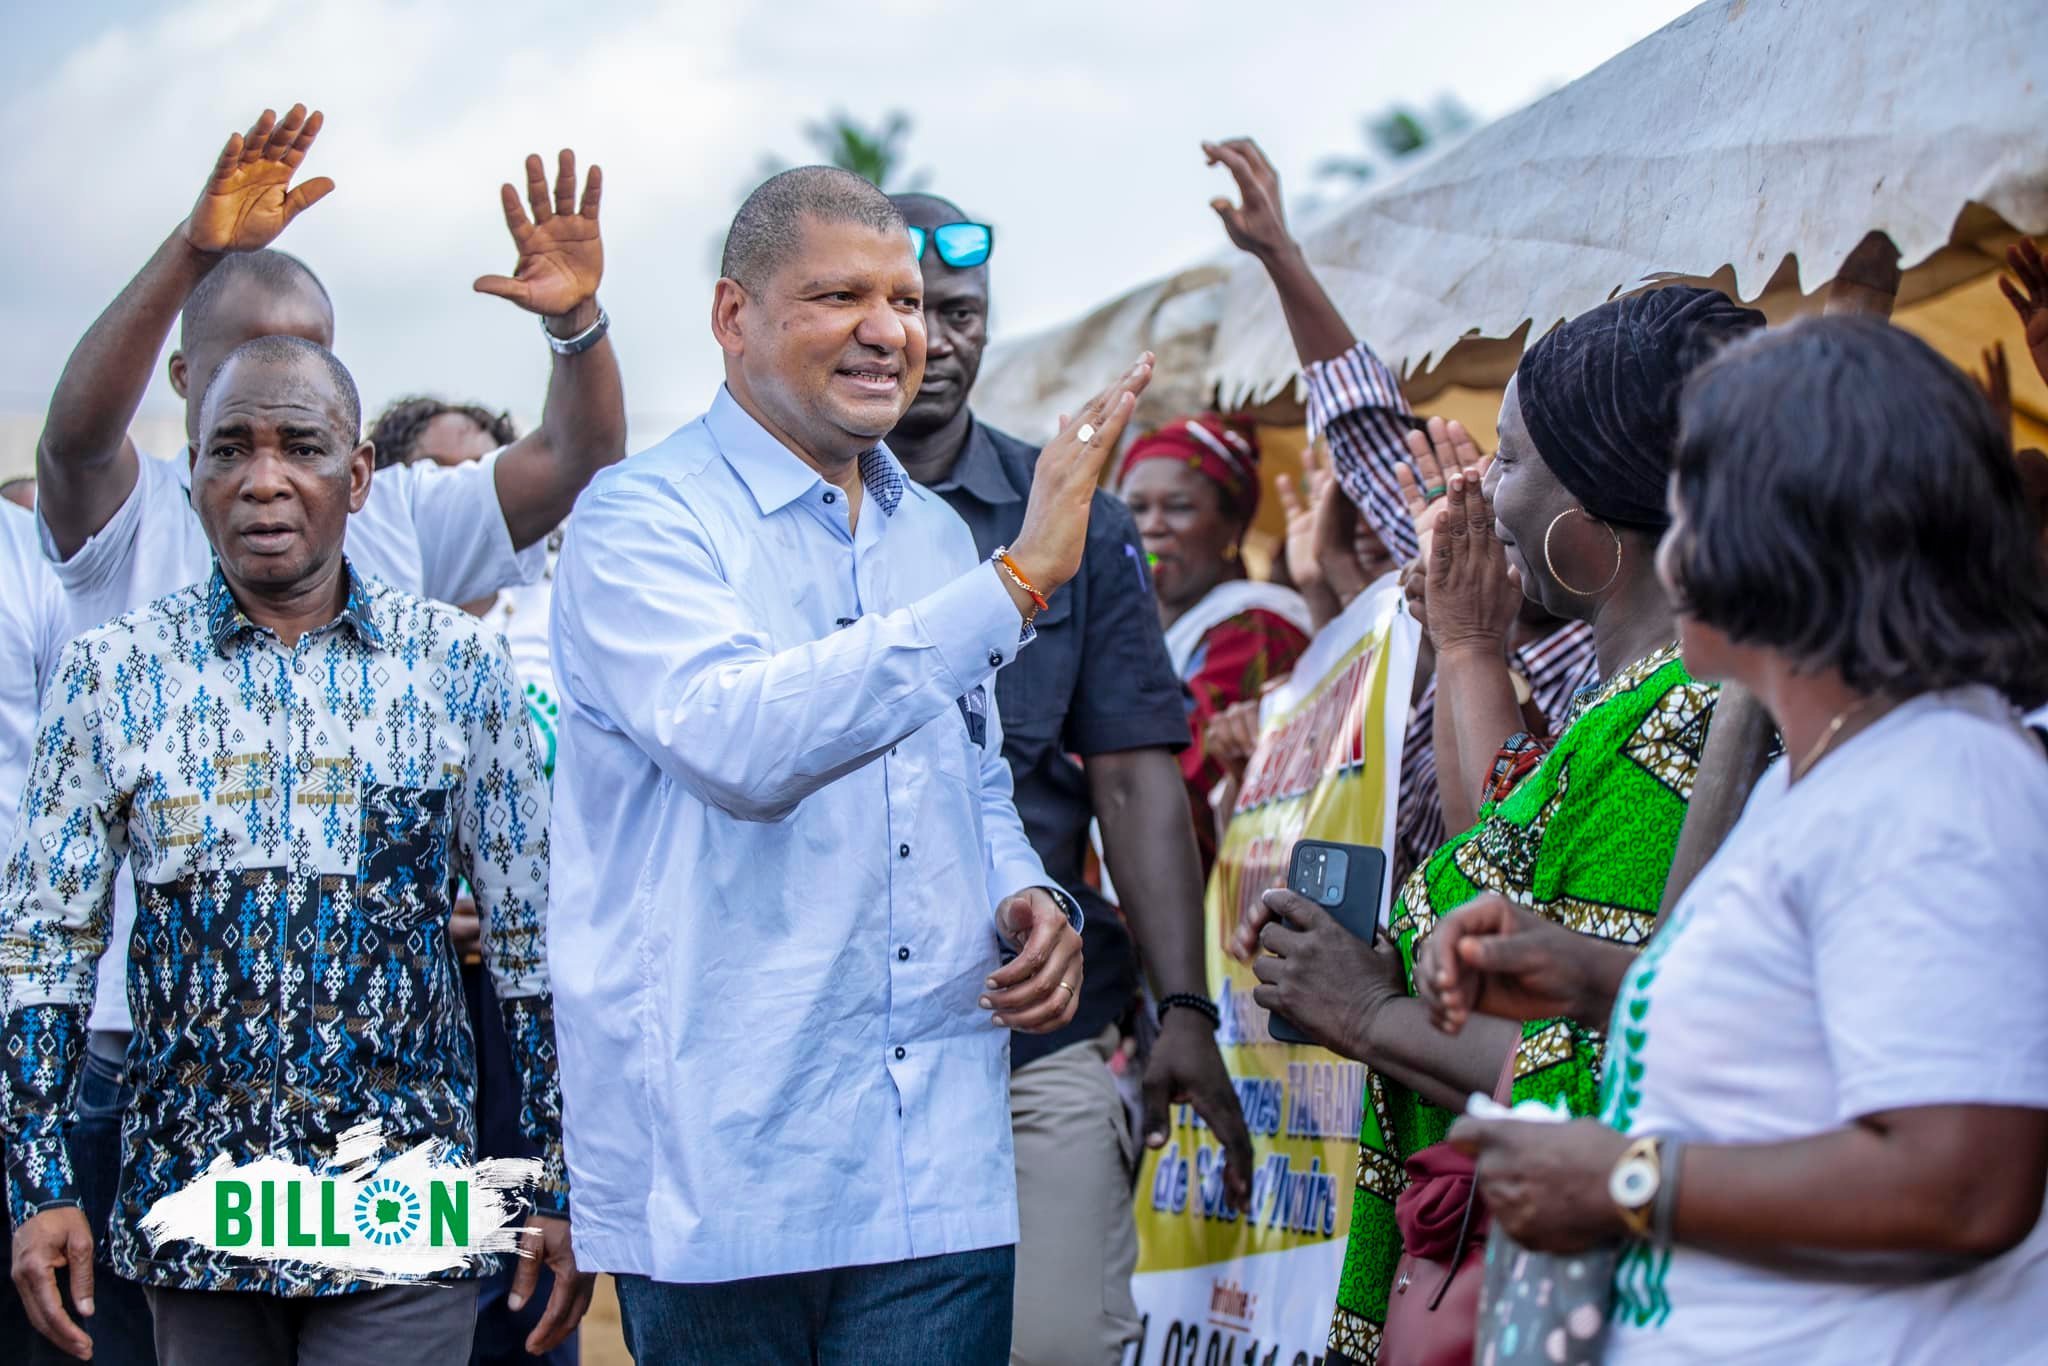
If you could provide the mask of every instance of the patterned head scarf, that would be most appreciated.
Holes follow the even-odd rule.
[[[1677,443],[1679,394],[1689,373],[1731,339],[1765,324],[1762,313],[1741,307],[1716,290],[1674,286],[1609,302],[1559,326],[1527,349],[1517,369],[1518,404],[1529,435],[1543,461],[1589,513],[1607,522],[1659,532],[1667,526],[1666,489]]]
[[[1132,443],[1123,458],[1117,479],[1120,485],[1136,464],[1153,459],[1172,459],[1185,463],[1221,488],[1226,509],[1233,517],[1249,522],[1256,511],[1260,495],[1259,454],[1253,422],[1241,417],[1205,413],[1173,421]]]

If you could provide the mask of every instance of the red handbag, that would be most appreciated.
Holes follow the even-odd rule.
[[[1445,1144],[1435,1144],[1410,1157],[1405,1165],[1409,1182],[1395,1201],[1395,1216],[1404,1249],[1396,1268],[1378,1359],[1379,1366],[1469,1366],[1473,1359],[1489,1219],[1477,1192],[1473,1159]],[[1510,1101],[1518,1045],[1506,1058],[1493,1097],[1503,1105]]]

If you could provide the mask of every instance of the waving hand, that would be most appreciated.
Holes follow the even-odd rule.
[[[500,187],[506,223],[519,255],[512,276],[486,275],[474,281],[474,290],[504,298],[524,309],[548,318],[569,316],[594,297],[603,273],[603,249],[597,220],[603,183],[601,168],[591,165],[579,206],[576,195],[577,179],[574,152],[562,149],[551,200],[542,158],[531,154],[526,159],[528,215],[511,183]]]
[[[335,189],[332,179],[320,176],[290,188],[290,182],[323,126],[323,116],[318,110],[308,114],[303,104],[294,104],[281,123],[273,110],[266,109],[246,134],[231,134],[207,183],[183,227],[185,237],[195,249],[210,253],[255,251],[269,245],[296,216]]]

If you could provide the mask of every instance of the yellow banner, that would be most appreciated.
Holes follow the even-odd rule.
[[[1218,1038],[1252,1134],[1255,1166],[1250,1208],[1234,1211],[1223,1203],[1223,1150],[1190,1107],[1178,1107],[1169,1143],[1146,1157],[1136,1197],[1141,1256],[1133,1287],[1147,1329],[1131,1361],[1139,1366],[1308,1366],[1322,1355],[1349,1218],[1365,1089],[1364,1067],[1318,1048],[1284,1044],[1270,1037],[1267,1012],[1253,1001],[1254,973],[1222,950],[1244,908],[1268,888],[1283,885],[1294,843],[1313,838],[1390,848],[1417,633],[1391,577],[1374,585],[1315,637],[1287,684],[1269,694],[1261,710],[1261,730],[1206,893],[1208,980],[1224,1016]]]

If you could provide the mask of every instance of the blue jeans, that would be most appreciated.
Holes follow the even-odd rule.
[[[1009,1356],[1015,1264],[1012,1246],[900,1262],[706,1284],[663,1283],[630,1274],[616,1277],[626,1342],[638,1366],[723,1366],[737,1362],[788,1363],[805,1366],[1006,1366]]]
[[[121,1126],[134,1092],[124,1081],[121,1065],[89,1053],[84,1060],[79,1092],[77,1123],[70,1130],[69,1145],[76,1180],[95,1243],[95,1314],[83,1322],[94,1343],[94,1366],[153,1366],[157,1359],[150,1310],[141,1286],[116,1276],[109,1262],[109,1224],[121,1173]]]

